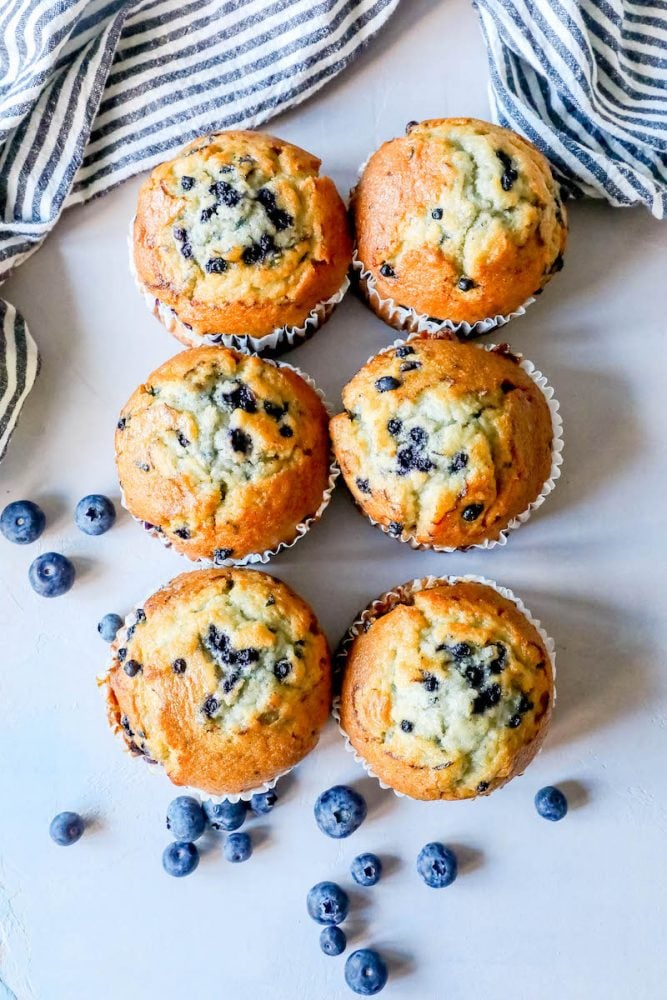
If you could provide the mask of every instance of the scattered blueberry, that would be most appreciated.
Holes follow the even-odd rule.
[[[239,452],[245,454],[252,448],[252,439],[248,434],[239,428],[233,428],[230,433],[230,437],[232,448],[235,452]]]
[[[195,841],[203,834],[206,824],[206,816],[204,810],[199,802],[191,796],[179,796],[172,801],[168,807],[166,821],[167,828],[178,841]]]
[[[216,257],[208,260],[205,265],[205,269],[207,273],[218,274],[224,273],[228,267],[228,263],[223,257]]]
[[[199,861],[199,853],[195,844],[187,842],[175,842],[168,845],[165,849],[162,856],[162,864],[166,873],[174,877],[183,877],[189,875],[197,868]]]
[[[277,795],[275,790],[271,789],[265,792],[253,794],[250,800],[250,807],[253,813],[257,815],[264,815],[270,813],[277,801]]]
[[[512,187],[519,175],[517,170],[513,167],[511,158],[507,153],[502,150],[497,150],[496,155],[501,162],[504,168],[501,180],[501,185],[504,191],[510,191]]]
[[[323,792],[318,798],[314,807],[315,820],[320,830],[328,836],[338,839],[348,837],[359,827],[366,817],[367,809],[365,800],[358,792],[347,786],[337,785]]]
[[[133,659],[128,659],[124,664],[123,668],[126,674],[131,678],[137,675],[142,669],[142,665],[137,661]]]
[[[28,500],[14,501],[6,506],[0,516],[0,531],[8,541],[18,544],[29,544],[39,538],[44,529],[46,521],[44,513],[38,505]]]
[[[449,473],[456,473],[462,470],[467,466],[469,458],[468,454],[465,452],[458,452],[453,457],[449,465]]]
[[[328,881],[324,881],[317,884],[310,889],[307,896],[307,907],[308,913],[312,919],[321,924],[338,925],[346,919],[349,907],[349,899],[347,894],[338,884]]]
[[[402,384],[400,380],[392,376],[384,376],[375,381],[375,386],[376,390],[381,393],[397,389]]]
[[[393,278],[397,276],[394,269],[389,263],[385,262],[381,266],[379,270],[382,276],[388,278]]]
[[[368,887],[373,886],[380,880],[382,873],[382,863],[379,857],[372,853],[366,853],[357,856],[353,861],[351,867],[351,875],[355,882],[362,886]]]
[[[443,217],[443,209],[439,207],[432,209],[431,215],[434,220],[441,220]]]
[[[437,842],[432,842],[425,845],[419,853],[416,864],[418,873],[425,883],[431,888],[440,888],[448,886],[456,879],[458,871],[458,864],[456,856],[452,850]]]
[[[468,522],[472,522],[476,520],[484,510],[483,505],[479,503],[474,503],[465,507],[462,513],[463,519]]]
[[[194,177],[185,175],[181,177],[181,186],[183,190],[190,190],[194,185],[195,181]]]
[[[347,941],[345,933],[337,926],[331,925],[323,928],[319,938],[321,950],[327,955],[335,957],[343,953],[346,947]]]
[[[89,535],[100,535],[108,531],[112,526],[116,518],[116,514],[114,506],[110,499],[102,495],[89,495],[82,498],[77,505],[75,512],[75,521],[80,530]]]
[[[103,640],[109,643],[113,642],[117,633],[123,624],[123,619],[118,615],[114,613],[107,613],[100,621],[97,626],[98,631]]]
[[[234,863],[240,863],[249,859],[252,853],[252,843],[249,834],[245,833],[231,833],[227,838],[223,850],[224,856],[227,861]]]
[[[462,275],[458,282],[458,288],[462,291],[466,292],[476,287],[476,284],[473,279]]]
[[[77,842],[84,832],[84,822],[81,816],[75,812],[67,811],[55,816],[50,825],[49,832],[52,840],[60,846],[69,846]]]
[[[230,832],[236,830],[242,826],[245,820],[247,811],[245,803],[241,801],[234,803],[228,800],[217,803],[207,799],[203,804],[205,814],[212,829]]]
[[[387,424],[387,429],[392,436],[396,436],[401,433],[402,427],[402,421],[397,418],[391,418]]]
[[[371,490],[369,480],[365,478],[357,477],[356,480],[356,485],[359,491],[365,494],[370,494]]]
[[[546,786],[538,791],[534,800],[536,809],[539,815],[544,818],[551,821],[559,821],[564,818],[568,810],[567,798],[561,790],[553,786]]]
[[[36,593],[43,597],[51,598],[59,596],[69,591],[73,584],[75,576],[75,570],[73,564],[65,556],[52,552],[39,555],[32,563],[29,569],[29,581]]]
[[[406,733],[412,732],[414,728],[414,724],[409,720],[403,719],[400,725],[402,731]]]
[[[378,953],[371,949],[361,949],[352,953],[347,959],[345,967],[345,979],[347,984],[352,991],[360,995],[368,996],[377,994],[383,989],[387,982],[388,974],[386,963]]]

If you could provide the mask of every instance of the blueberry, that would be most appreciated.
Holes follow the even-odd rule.
[[[371,490],[369,480],[364,478],[356,478],[355,482],[357,487],[360,492],[366,494],[370,494]]]
[[[387,424],[387,429],[392,436],[396,436],[401,433],[402,425],[402,421],[397,418],[391,418]]]
[[[495,706],[501,700],[501,688],[499,684],[495,683],[481,689],[479,693],[473,702],[472,709],[472,714],[482,714],[490,708]]]
[[[428,887],[439,888],[448,886],[456,879],[458,871],[458,864],[456,856],[452,850],[437,842],[432,842],[425,845],[418,854],[416,865],[418,873]]]
[[[212,274],[220,274],[225,272],[228,267],[228,263],[223,257],[216,257],[208,260],[205,265],[206,272]]]
[[[224,407],[232,411],[239,409],[249,413],[255,413],[257,409],[257,400],[252,390],[244,383],[238,381],[230,392],[222,393],[219,401]]]
[[[271,812],[277,801],[277,795],[275,790],[271,789],[265,792],[252,795],[250,801],[250,807],[253,813],[257,815],[264,815]]]
[[[190,442],[183,433],[179,431],[177,434],[177,439],[181,447],[186,448],[189,446]]]
[[[473,279],[462,275],[458,282],[458,288],[462,291],[466,292],[476,287],[476,284]]]
[[[564,818],[568,810],[568,805],[566,797],[561,790],[553,786],[546,786],[539,790],[536,795],[534,800],[536,809],[539,815],[544,818],[551,821],[558,821]]]
[[[277,208],[275,196],[271,191],[266,188],[262,188],[257,192],[256,199],[264,208],[270,221],[271,221],[277,231],[282,231],[292,225],[294,220],[286,211]]]
[[[470,686],[479,689],[484,681],[484,672],[482,667],[478,665],[472,664],[465,668],[464,675]]]
[[[219,564],[225,561],[233,552],[233,548],[219,548],[214,550],[213,558],[214,564]]]
[[[393,267],[388,263],[386,262],[381,265],[380,269],[380,274],[384,277],[388,278],[392,278],[396,277],[396,273]]]
[[[428,435],[424,428],[417,426],[410,429],[409,436],[418,448],[424,448],[428,440]]]
[[[280,435],[285,438],[291,438],[293,435],[293,429],[287,425],[282,425],[279,430]]]
[[[458,452],[453,457],[449,465],[449,473],[456,473],[464,469],[468,463],[468,455],[464,452]]]
[[[415,354],[414,348],[408,345],[404,344],[396,348],[395,353],[396,358],[403,358]]]
[[[213,695],[209,695],[206,699],[202,707],[202,713],[209,718],[213,716],[219,709],[219,704],[217,699]]]
[[[347,894],[338,884],[328,881],[324,881],[317,884],[310,889],[307,896],[307,908],[309,916],[319,924],[338,925],[346,919],[349,907],[349,899]]]
[[[477,786],[476,791],[481,794],[487,791],[489,787],[489,782],[485,781],[480,781]]]
[[[388,974],[386,963],[378,953],[371,949],[361,949],[352,953],[347,959],[345,967],[345,979],[347,984],[352,991],[360,995],[368,996],[377,994],[383,989],[387,982]]]
[[[450,647],[449,646],[449,651],[455,660],[459,661],[463,659],[471,656],[473,651],[471,646],[465,642],[459,642]]]
[[[31,501],[24,500],[13,502],[6,506],[0,516],[0,531],[8,541],[18,544],[29,544],[39,538],[44,529],[46,521],[44,513],[39,506]]]
[[[414,360],[403,363],[400,367],[400,371],[403,373],[409,372],[421,368],[421,362]]]
[[[549,270],[548,274],[553,274],[557,273],[563,269],[564,263],[563,256],[559,253],[555,259]]]
[[[396,389],[401,386],[402,382],[398,379],[392,376],[384,376],[375,381],[375,387],[378,392],[382,393]]]
[[[82,498],[77,505],[75,512],[75,521],[78,528],[88,535],[100,535],[108,531],[112,526],[116,517],[114,505],[105,495],[89,495]]]
[[[39,555],[32,563],[29,569],[29,580],[32,587],[39,596],[50,598],[59,596],[69,591],[73,584],[75,576],[75,570],[73,564],[65,556],[52,552]]]
[[[284,681],[291,671],[291,662],[287,659],[282,659],[277,661],[273,669],[274,676],[280,681]]]
[[[357,856],[353,861],[351,867],[351,873],[352,877],[356,883],[362,886],[369,887],[374,885],[380,880],[382,873],[382,863],[379,857],[372,853],[366,853]]]
[[[263,403],[263,407],[266,413],[274,419],[276,420],[280,420],[288,410],[288,403],[281,404],[277,404],[269,400],[265,400]]]
[[[409,720],[403,719],[400,724],[401,729],[404,733],[408,733],[412,732],[414,728],[414,724]]]
[[[204,812],[212,829],[228,832],[236,830],[242,826],[245,820],[247,811],[245,803],[241,801],[234,803],[227,800],[218,803],[208,799],[203,805]]]
[[[231,833],[226,839],[223,850],[224,856],[227,861],[234,863],[240,863],[249,859],[252,853],[252,842],[249,834],[245,833]]]
[[[180,251],[183,258],[187,259],[191,259],[193,255],[193,252],[191,244],[186,242],[181,245]]]
[[[432,210],[431,215],[434,220],[441,220],[443,217],[443,209],[438,207]]]
[[[463,519],[468,522],[473,522],[480,516],[484,508],[482,504],[478,503],[474,503],[465,507],[462,513]]]
[[[235,428],[231,430],[230,437],[233,450],[241,453],[246,454],[251,450],[252,444],[252,440],[249,435],[239,428]]]
[[[232,185],[225,181],[218,181],[209,187],[210,194],[214,194],[218,201],[229,207],[234,207],[239,203],[242,197],[241,193],[236,190]]]
[[[507,647],[502,643],[499,642],[494,644],[498,653],[496,655],[489,664],[489,670],[493,675],[501,672],[506,662],[507,654]]]
[[[507,394],[517,388],[515,384],[508,380],[503,380],[500,387],[503,393],[503,394]]]
[[[504,191],[510,191],[518,176],[518,171],[513,167],[511,157],[502,150],[497,150],[496,155],[503,165],[504,171],[501,180],[501,185]]]
[[[174,534],[179,538],[183,540],[188,540],[191,536],[190,530],[186,527],[182,527],[174,530]]]
[[[421,683],[422,683],[427,691],[432,693],[439,689],[439,681],[433,674],[429,673],[425,673],[423,676]]]
[[[52,840],[60,846],[69,846],[77,842],[84,832],[84,822],[81,816],[75,812],[67,811],[55,816],[50,825],[49,832]]]
[[[141,664],[137,661],[133,659],[128,659],[124,664],[123,668],[126,674],[131,678],[137,675],[142,669]]]
[[[183,190],[191,190],[195,183],[195,178],[186,175],[181,177],[181,186]]]
[[[97,629],[102,638],[109,643],[113,642],[117,633],[123,624],[123,619],[118,615],[114,613],[107,613],[100,621],[97,626]]]
[[[168,807],[166,819],[166,826],[178,841],[195,841],[203,834],[206,824],[206,816],[200,803],[191,796],[179,796],[172,801]]]
[[[218,204],[214,204],[203,209],[200,214],[200,223],[206,223],[211,219],[213,215],[217,215]],[[208,261],[205,269],[208,271]]]
[[[168,845],[165,849],[162,856],[162,865],[166,873],[174,877],[184,877],[195,871],[199,862],[199,853],[195,844],[187,842],[175,842]]]
[[[404,524],[400,522],[393,521],[388,524],[387,529],[388,534],[393,537],[400,537],[403,531]]]
[[[182,227],[178,226],[174,226],[172,230],[173,235],[175,240],[182,243],[187,241],[187,231]]]
[[[323,792],[316,801],[314,808],[315,820],[320,830],[325,834],[333,838],[339,839],[348,837],[359,827],[366,817],[367,811],[366,802],[360,794],[351,788],[343,785],[337,785]]]
[[[335,957],[343,953],[345,950],[347,942],[346,936],[339,926],[330,925],[323,928],[319,938],[321,951],[326,955]]]

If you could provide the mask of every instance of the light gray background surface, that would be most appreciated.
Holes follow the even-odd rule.
[[[325,958],[318,949],[318,929],[305,915],[305,892],[316,881],[333,877],[349,888],[348,864],[363,849],[390,859],[387,876],[376,889],[353,892],[351,946],[376,945],[391,961],[387,1000],[533,1000],[650,999],[665,996],[666,936],[665,796],[667,472],[665,436],[667,230],[642,210],[612,210],[599,203],[576,204],[571,211],[571,243],[564,270],[530,311],[501,334],[547,374],[561,401],[566,440],[564,474],[553,497],[502,549],[447,555],[416,553],[381,534],[358,516],[341,486],[320,525],[269,568],[311,601],[333,643],[367,600],[394,584],[430,573],[480,573],[516,590],[557,643],[559,693],[553,728],[543,752],[525,775],[488,799],[471,803],[424,804],[398,799],[364,776],[330,724],[317,751],[280,786],[281,804],[270,817],[252,822],[259,844],[250,863],[232,867],[213,841],[194,876],[179,882],[161,872],[160,855],[168,839],[162,820],[173,791],[164,777],[123,754],[108,730],[95,680],[108,652],[94,627],[105,611],[124,611],[187,565],[142,533],[123,511],[113,531],[95,540],[78,533],[71,519],[76,500],[89,491],[118,496],[111,441],[117,412],[138,382],[179,347],[146,310],[127,273],[125,240],[139,179],[86,207],[69,212],[40,251],[7,282],[2,294],[23,311],[41,348],[44,366],[0,473],[0,504],[27,496],[44,505],[49,529],[34,547],[0,545],[0,978],[19,1000],[178,1000],[200,994],[232,1000],[344,1000],[343,959]],[[473,10],[465,0],[409,0],[358,63],[315,99],[269,125],[274,132],[317,153],[344,192],[370,149],[401,132],[407,120],[450,115],[488,116],[485,57]],[[369,355],[390,341],[392,333],[350,294],[324,330],[285,358],[311,373],[336,405],[341,387]],[[319,791],[341,780],[354,783],[369,797],[370,818],[348,842],[329,841],[316,830],[311,807]],[[31,593],[26,571],[33,556],[53,548],[73,557],[79,574],[74,590],[49,602]],[[459,847],[463,872],[453,888],[438,892],[424,888],[413,869],[417,850],[434,838]],[[69,851],[57,848],[47,839],[51,815],[70,807],[95,820],[82,841]],[[533,812],[534,791],[555,782],[571,794],[571,814],[560,824],[545,823]]]

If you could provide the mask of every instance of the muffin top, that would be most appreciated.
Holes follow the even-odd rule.
[[[320,160],[303,150],[270,135],[248,131],[228,131],[193,141],[174,159],[156,167],[140,189],[134,232],[133,260],[141,286],[175,312],[179,320],[200,336],[228,333],[262,335],[284,325],[301,325],[315,305],[336,293],[344,281],[352,250],[344,205],[331,179],[318,176]]]
[[[406,136],[385,143],[368,161],[352,199],[358,256],[375,281],[379,295],[437,320],[475,321],[512,312],[543,288],[553,274],[561,268],[567,233],[566,215],[547,160],[531,143],[509,130],[475,119],[455,118],[411,123]]]
[[[213,569],[182,574],[151,596],[132,618],[132,624],[120,633],[113,646],[113,661],[107,675],[108,714],[112,729],[121,732],[130,751],[163,765],[172,782],[223,795],[255,788],[289,768],[313,748],[328,714],[330,695],[330,663],[327,642],[310,607],[283,583],[263,573],[250,570]]]
[[[415,592],[376,620],[356,638],[348,654],[342,686],[341,722],[354,747],[383,781],[405,794],[422,799],[453,799],[473,797],[499,787],[526,767],[542,743],[549,719],[553,692],[552,664],[539,633],[515,605],[487,585],[460,581]]]
[[[296,538],[297,526],[318,510],[328,483],[330,454],[326,411],[316,392],[292,369],[229,349],[210,347],[181,352],[162,365],[135,391],[121,413],[116,433],[116,466],[127,507],[136,518],[156,527],[175,548],[189,557],[221,561],[267,550]]]
[[[519,362],[502,347],[489,351],[468,343],[434,339],[418,339],[374,356],[346,386],[342,394],[345,411],[330,421],[335,453],[350,491],[362,509],[396,536],[414,538],[422,544],[462,547],[497,538],[509,522],[537,498],[551,470],[552,419],[545,396]]]

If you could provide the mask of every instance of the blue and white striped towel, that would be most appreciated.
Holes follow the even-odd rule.
[[[527,136],[547,155],[565,188],[575,195],[604,197],[614,206],[645,205],[660,220],[667,215],[667,0],[475,0],[488,50],[492,107],[497,121]]]
[[[361,50],[397,7],[398,0],[75,0],[0,0],[0,279],[38,247],[65,207],[97,196],[128,177],[163,160],[168,153],[198,135],[223,128],[256,126],[308,97],[342,70]],[[2,427],[14,428],[19,409],[37,370],[37,350],[20,317],[5,303],[0,314],[0,458],[6,445]],[[14,385],[24,387],[22,394],[8,389]],[[25,355],[13,346],[25,343]]]

